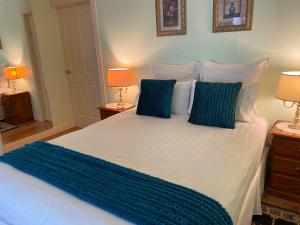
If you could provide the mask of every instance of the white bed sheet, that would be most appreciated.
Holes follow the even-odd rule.
[[[169,120],[149,117],[137,116],[134,109],[117,115],[79,131],[61,137],[51,142],[80,152],[104,159],[171,182],[191,188],[217,200],[224,206],[232,218],[235,224],[237,224],[248,189],[260,163],[268,127],[266,121],[260,118],[254,124],[236,123],[236,129],[232,130],[193,125],[186,122],[188,118],[183,115],[175,115]],[[129,224],[128,222],[73,197],[35,178],[14,169],[0,162],[0,221],[15,225],[44,225],[119,224]]]

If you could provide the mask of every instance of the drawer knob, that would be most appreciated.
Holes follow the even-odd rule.
[[[293,185],[293,189],[296,189],[297,191],[298,187],[297,185]]]
[[[299,172],[300,170],[299,166],[298,168],[297,166],[295,169],[296,172]]]

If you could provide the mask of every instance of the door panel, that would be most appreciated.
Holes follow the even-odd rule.
[[[96,50],[94,42],[94,36],[92,26],[87,26],[84,24],[92,24],[91,17],[88,15],[84,15],[82,19],[82,21],[80,21],[80,25],[82,33],[81,33],[83,48],[83,53],[84,59],[83,57],[85,68],[85,72],[90,73],[92,73],[97,72],[98,68],[97,59],[96,54]]]
[[[87,126],[100,120],[97,108],[100,103],[99,77],[95,43],[91,16],[90,4],[83,4],[65,8],[59,9],[59,16],[66,64],[67,68],[66,68],[70,90],[71,100],[76,126],[83,127]]]

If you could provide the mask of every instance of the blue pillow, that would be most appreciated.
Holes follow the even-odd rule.
[[[136,114],[140,115],[151,116],[163,118],[171,118],[171,107],[174,88],[175,84],[176,84],[176,80],[147,80],[145,79],[141,81],[141,90]]]
[[[190,123],[199,125],[212,126],[216,127],[234,129],[235,127],[235,111],[239,93],[243,83],[218,83],[200,82],[196,83],[193,105],[191,113],[189,120]]]

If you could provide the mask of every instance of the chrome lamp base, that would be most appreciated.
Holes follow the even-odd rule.
[[[297,103],[297,108],[293,122],[293,123],[288,126],[289,128],[297,130],[300,130],[300,103]]]

